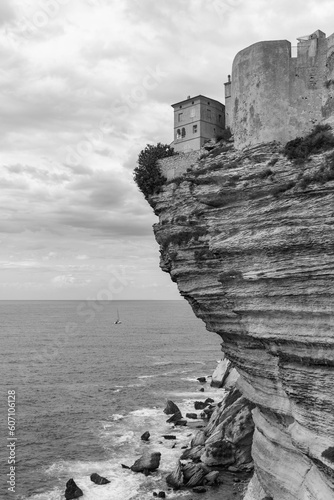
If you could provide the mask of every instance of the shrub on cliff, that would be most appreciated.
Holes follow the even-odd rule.
[[[166,179],[162,174],[158,164],[158,160],[167,157],[174,155],[174,150],[168,145],[159,143],[155,146],[147,144],[144,150],[141,151],[138,157],[138,165],[134,170],[134,179],[141,192],[143,193],[146,199],[155,192],[159,190],[166,180]]]
[[[312,154],[320,153],[321,151],[325,151],[334,147],[334,138],[330,124],[318,124],[306,137],[299,137],[287,143],[284,148],[284,154],[290,159],[298,161],[302,161],[307,159]]]

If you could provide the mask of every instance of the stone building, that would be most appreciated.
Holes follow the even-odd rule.
[[[205,142],[221,134],[225,126],[225,109],[224,105],[217,101],[202,95],[194,97],[189,97],[185,100],[179,102],[172,105],[174,109],[174,140],[172,145],[177,152],[199,151]]]
[[[313,34],[298,38],[297,53],[296,57],[292,56],[291,43],[286,40],[258,42],[244,49],[237,54],[233,62],[232,77],[225,85],[226,126],[231,128],[234,134],[235,146],[241,148],[248,145],[275,140],[285,143],[292,139],[306,134],[318,123],[329,120],[334,114],[334,34],[328,37],[318,29]]]

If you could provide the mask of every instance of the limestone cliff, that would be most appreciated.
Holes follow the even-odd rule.
[[[247,498],[260,500],[266,495],[276,500],[334,500],[334,341],[333,329],[334,221],[334,180],[325,181],[318,173],[332,168],[328,152],[314,156],[303,165],[296,165],[284,157],[277,142],[237,151],[231,146],[217,147],[180,177],[167,182],[162,191],[149,200],[161,221],[153,227],[161,252],[161,266],[177,284],[181,293],[190,303],[196,315],[206,323],[207,328],[221,336],[223,351],[240,373],[239,385],[244,396],[256,405],[253,414],[255,429],[252,451],[255,467],[255,476]]]

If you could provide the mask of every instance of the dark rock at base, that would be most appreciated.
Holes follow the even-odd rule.
[[[204,392],[204,388],[200,388],[199,391],[200,392]]]
[[[166,408],[163,410],[165,414],[170,415],[177,413],[181,413],[179,408],[178,407],[173,401],[169,400],[167,400]]]
[[[209,403],[207,403],[199,401],[195,401],[194,406],[195,409],[198,410],[203,410],[207,405],[208,407]]]
[[[82,490],[78,487],[72,477],[66,484],[65,497],[66,500],[70,500],[78,498],[82,496],[83,496],[83,494]]]
[[[205,487],[199,486],[197,486],[193,488],[192,491],[196,493],[206,493],[207,489]]]
[[[177,421],[182,419],[182,415],[180,411],[178,411],[172,415],[166,422],[169,423],[173,423]]]
[[[179,460],[176,469],[166,477],[166,481],[168,485],[172,487],[174,489],[180,489],[183,483],[183,476],[181,463]]]
[[[147,475],[152,471],[156,470],[159,467],[160,463],[161,453],[159,452],[155,452],[148,454],[144,455],[135,461],[135,463],[131,466],[131,470],[134,472],[141,472]]]
[[[153,492],[153,496],[156,497],[158,496],[156,492]]]
[[[206,381],[206,377],[198,377],[197,380],[201,383],[206,383],[207,379]]]
[[[131,469],[131,467],[124,464],[121,464],[121,467],[124,469]]]
[[[160,491],[158,494],[158,497],[161,498],[166,498],[166,495],[164,491]]]
[[[141,440],[146,441],[148,441],[150,437],[150,435],[149,431],[147,431],[143,433],[141,437]]]
[[[186,418],[195,419],[197,419],[197,414],[195,413],[187,413],[186,416]]]
[[[175,440],[176,438],[176,436],[174,435],[163,435],[164,439],[169,440]]]
[[[95,483],[96,484],[101,485],[110,483],[111,482],[107,479],[103,477],[96,473],[92,473],[90,477],[91,481]]]
[[[186,426],[187,424],[187,420],[181,419],[182,420],[178,420],[175,422],[175,426]]]
[[[211,398],[207,398],[205,401],[205,403],[209,404],[214,403],[214,400]]]

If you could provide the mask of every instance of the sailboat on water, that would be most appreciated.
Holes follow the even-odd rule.
[[[122,322],[120,319],[119,312],[117,308],[117,317],[116,321],[114,321],[115,326],[117,324],[121,324]]]

